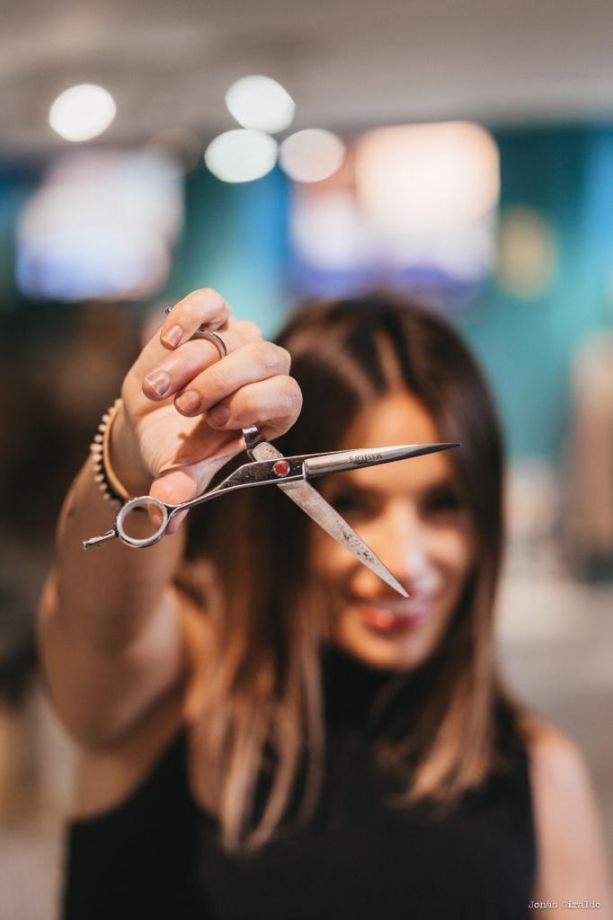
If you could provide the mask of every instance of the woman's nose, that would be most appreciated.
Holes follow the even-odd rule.
[[[430,565],[426,527],[414,510],[398,509],[385,515],[379,523],[376,534],[370,544],[382,561],[402,583],[408,584],[422,580],[429,570]]]

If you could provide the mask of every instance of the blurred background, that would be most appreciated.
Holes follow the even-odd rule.
[[[37,595],[53,554],[53,531],[62,498],[86,454],[101,414],[117,395],[121,379],[139,348],[142,329],[159,321],[163,308],[199,286],[216,287],[240,316],[254,319],[271,335],[300,298],[387,287],[415,294],[449,316],[473,346],[495,390],[507,439],[509,546],[499,604],[499,653],[504,671],[521,698],[574,738],[588,758],[609,840],[613,846],[612,710],[613,704],[613,18],[613,4],[599,0],[406,0],[329,0],[305,4],[280,0],[128,4],[107,0],[2,2],[0,6],[0,859],[0,916],[18,920],[54,920],[62,859],[62,820],[70,807],[71,749],[45,701],[37,671],[33,628]]]

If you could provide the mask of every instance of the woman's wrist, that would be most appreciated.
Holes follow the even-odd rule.
[[[113,423],[108,444],[109,462],[115,476],[130,495],[135,496],[148,494],[153,478],[143,463],[140,453],[138,440],[131,424],[126,414],[124,404],[120,401]]]

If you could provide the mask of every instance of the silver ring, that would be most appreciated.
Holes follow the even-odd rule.
[[[227,347],[223,339],[216,333],[201,326],[191,337],[191,339],[204,339],[209,341],[215,345],[219,353],[220,359],[226,357],[228,353]],[[170,313],[174,306],[174,304],[166,307],[164,311],[167,316]]]
[[[215,345],[219,353],[220,359],[226,357],[228,353],[227,347],[223,339],[216,333],[209,330],[204,330],[198,329],[191,338],[194,339],[204,339],[209,341]]]

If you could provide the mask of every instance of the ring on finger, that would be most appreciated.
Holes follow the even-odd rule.
[[[228,349],[224,341],[221,336],[211,330],[202,326],[195,331],[191,337],[191,339],[204,339],[209,341],[216,346],[221,360],[228,355]],[[175,305],[170,305],[165,308],[164,312],[167,316],[172,310]]]
[[[190,337],[193,339],[205,339],[215,345],[219,353],[220,360],[228,355],[228,350],[224,341],[221,336],[214,332],[209,330],[203,330],[199,329]]]

